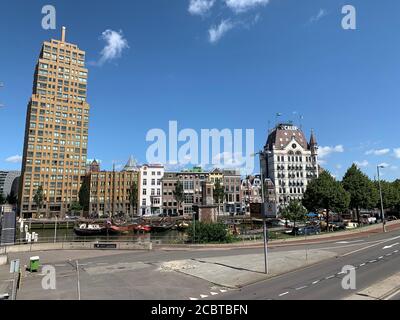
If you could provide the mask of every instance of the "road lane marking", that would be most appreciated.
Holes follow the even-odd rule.
[[[397,253],[400,252],[398,251],[400,250],[396,250],[392,252]]]
[[[392,247],[400,244],[400,243],[396,242],[398,243],[391,244],[393,245],[384,246],[383,249],[384,250],[389,248],[393,248]]]
[[[207,298],[208,296],[209,295],[205,295],[201,294],[200,297],[203,298]]]
[[[288,294],[289,292],[288,291],[280,294],[279,295],[280,297]]]
[[[198,300],[198,298],[193,298],[191,297],[188,299],[193,300]]]
[[[366,240],[356,240],[352,241],[344,241],[334,242],[337,244],[347,244],[360,242],[364,242]]]
[[[210,292],[210,293],[212,296],[217,295],[219,294],[215,292]]]
[[[369,263],[373,263],[377,261],[378,260],[370,260]]]
[[[360,264],[360,267],[367,265],[365,264],[367,263],[364,263]]]
[[[379,256],[381,257],[378,257],[378,259],[383,259],[383,256]]]
[[[369,248],[374,247],[383,243],[389,242],[394,240],[400,238],[400,236],[398,236],[386,240],[380,241],[378,243],[368,246],[362,248],[346,253],[340,256],[343,257],[344,257],[360,251],[365,250]]]
[[[64,267],[67,265],[65,264],[55,264],[55,267]]]
[[[222,293],[226,293],[227,291],[228,290],[220,289],[221,294]]]
[[[298,291],[299,290],[301,290],[306,288],[309,286],[304,286],[294,289]]]
[[[320,280],[315,280],[317,281],[312,282],[312,284],[316,284],[320,282]]]
[[[331,279],[335,277],[335,275],[332,275],[325,278],[327,280]]]

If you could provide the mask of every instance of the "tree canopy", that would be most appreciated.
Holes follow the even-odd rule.
[[[88,184],[86,179],[84,179],[80,188],[79,193],[79,203],[82,208],[84,211],[88,211],[89,209],[89,205],[90,197]]]
[[[344,176],[342,182],[343,188],[348,192],[350,196],[350,200],[349,207],[356,210],[358,223],[360,221],[360,209],[371,209],[375,207],[377,203],[379,198],[379,194],[377,189],[372,181],[354,164],[347,170]]]
[[[318,178],[312,180],[308,185],[302,201],[303,205],[310,211],[317,211],[322,209],[326,209],[327,218],[327,222],[329,222],[329,212],[334,211],[340,213],[348,209],[350,201],[350,195],[343,187],[341,183],[335,180],[333,176],[328,171],[323,171]]]

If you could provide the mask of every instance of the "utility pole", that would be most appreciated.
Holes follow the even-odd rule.
[[[381,184],[380,177],[380,168],[384,168],[384,166],[382,165],[378,165],[377,168],[377,173],[378,181],[380,196],[381,208],[381,212],[383,227],[383,232],[386,232],[385,217],[384,213],[383,200]]]
[[[265,157],[265,152],[261,151],[257,153],[259,155],[260,163],[260,171],[262,191],[262,203],[261,210],[262,208],[263,226],[263,232],[264,252],[264,260],[265,274],[269,274],[268,257],[268,243],[267,239],[268,233],[266,223],[266,212],[265,208],[266,206],[264,190],[264,182],[262,166],[262,157]]]

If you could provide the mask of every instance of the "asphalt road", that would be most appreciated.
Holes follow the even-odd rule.
[[[267,280],[243,287],[239,290],[230,292],[224,296],[224,299],[231,300],[239,299],[244,300],[248,299],[297,300],[333,300],[342,299],[358,291],[382,280],[400,271],[400,240],[399,231],[383,234],[374,237],[370,237],[369,242],[362,242],[351,250],[346,253],[342,252],[336,258],[330,259],[304,269],[292,272]],[[344,290],[341,285],[343,277],[342,268],[347,265],[354,266],[356,273],[356,290]],[[393,299],[400,298],[399,295]],[[366,240],[361,238],[357,240]]]
[[[237,289],[222,288],[208,281],[178,272],[164,272],[159,269],[159,262],[184,259],[196,259],[214,257],[263,253],[263,248],[219,248],[167,250],[138,251],[53,251],[36,253],[41,257],[41,263],[55,266],[57,273],[57,290],[51,291],[42,290],[41,285],[42,276],[38,274],[28,274],[22,281],[22,288],[18,295],[18,299],[77,299],[77,283],[76,260],[79,265],[79,279],[82,299],[185,299],[198,296],[205,292],[215,291],[224,293],[218,295],[218,299],[228,300],[233,299],[340,299],[355,292],[341,289],[342,274],[338,274],[344,265],[352,265],[356,267],[358,290],[368,286],[399,271],[400,263],[400,247],[400,231],[362,234],[346,240],[325,240],[321,243],[279,245],[270,247],[270,252],[313,249],[324,249],[336,253],[336,258],[330,259],[309,267]],[[22,253],[18,254],[10,254],[10,259],[20,258],[22,265],[33,253]],[[391,245],[395,246],[383,249]]]

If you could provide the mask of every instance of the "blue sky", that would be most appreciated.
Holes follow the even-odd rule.
[[[190,0],[102,1],[36,1],[14,0],[0,3],[1,46],[0,55],[0,81],[4,81],[4,88],[0,89],[0,103],[7,105],[0,109],[2,138],[0,142],[0,169],[20,169],[18,158],[22,153],[26,108],[31,92],[34,69],[42,41],[60,37],[61,25],[67,26],[67,39],[87,52],[89,75],[88,101],[91,106],[88,158],[102,159],[103,168],[111,168],[113,159],[119,164],[125,163],[131,154],[141,162],[145,162],[146,151],[150,144],[145,139],[147,132],[155,127],[167,130],[169,120],[177,120],[179,129],[192,128],[198,131],[203,128],[255,129],[255,148],[260,149],[265,142],[269,120],[273,125],[277,111],[283,113],[282,120],[299,120],[295,112],[304,116],[302,124],[307,136],[314,129],[323,154],[323,165],[339,178],[352,163],[357,161],[364,171],[374,178],[376,164],[385,163],[389,166],[383,170],[385,179],[396,179],[400,172],[400,142],[398,138],[400,63],[400,18],[400,2],[396,0],[377,1],[367,0],[336,1],[332,0],[216,0],[190,5]],[[128,42],[121,54],[99,63],[106,42],[100,37],[107,29],[119,33]],[[341,26],[342,6],[352,4],[357,10],[357,30],[344,30]],[[41,8],[47,4],[53,4],[57,11],[57,30],[43,30]]]

